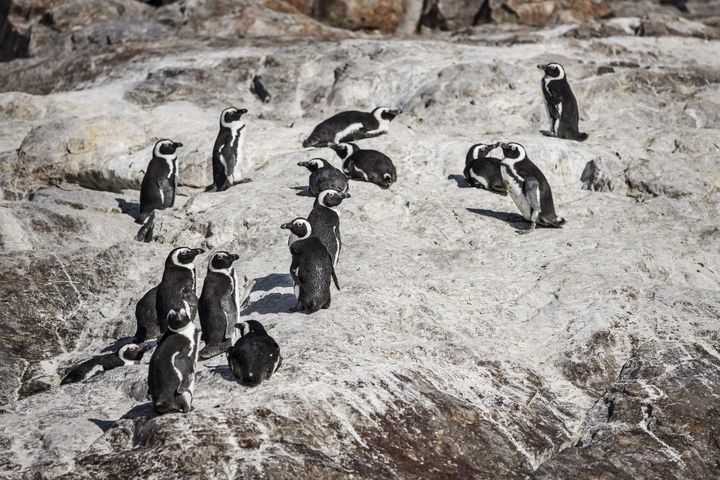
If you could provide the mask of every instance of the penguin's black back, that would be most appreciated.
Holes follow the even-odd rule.
[[[202,333],[202,339],[207,343],[217,344],[225,341],[228,329],[228,321],[234,329],[237,315],[234,300],[233,281],[228,276],[221,273],[209,271],[204,281],[202,290],[198,305],[198,311]]]
[[[140,220],[144,220],[153,210],[168,208],[174,206],[176,183],[176,176],[172,175],[168,178],[170,169],[165,159],[157,157],[153,157],[149,163],[142,181],[140,195]],[[162,197],[160,194],[161,189],[163,193]]]
[[[555,102],[559,97],[562,107],[562,111],[560,114],[560,123],[556,134],[560,137],[575,140],[584,140],[588,136],[579,132],[579,113],[576,99],[566,77],[548,82],[547,90],[543,88],[544,95],[547,102]]]
[[[156,302],[157,316],[160,327],[160,331],[164,334],[167,330],[167,315],[170,310],[180,311],[184,306],[186,301],[190,309],[189,315],[192,320],[196,316],[198,299],[194,290],[194,272],[186,268],[166,266],[161,283],[158,287]]]
[[[188,383],[187,375],[193,373],[194,361],[194,351],[193,346],[187,337],[168,330],[161,338],[150,360],[148,375],[148,388],[153,402],[159,411],[171,411],[166,408],[175,404],[175,396],[182,392],[184,384]],[[179,370],[183,377],[179,379],[175,370]]]
[[[379,124],[373,115],[367,112],[355,111],[345,111],[337,114],[329,118],[318,124],[307,139],[303,143],[304,147],[314,146],[319,147],[325,146],[335,141],[335,135],[350,125],[356,123],[362,123],[364,130],[371,130],[377,128]],[[340,141],[362,139],[362,135],[358,136],[350,134],[346,139],[340,139]]]
[[[276,341],[266,333],[250,332],[239,338],[228,354],[228,361],[233,372],[243,385],[254,386],[269,378],[279,366],[281,361],[280,348]]]
[[[556,216],[552,194],[550,186],[546,178],[540,169],[529,159],[526,158],[514,164],[514,168],[523,179],[530,177],[534,177],[539,182],[541,211],[540,218],[554,219]]]
[[[330,208],[325,207],[319,204],[316,199],[313,208],[307,218],[308,221],[311,225],[313,237],[317,237],[326,248],[334,265],[336,262],[336,257],[340,252],[342,244],[340,232],[340,223],[338,214]]]
[[[312,196],[316,196],[322,191],[330,189],[340,192],[346,192],[348,188],[348,180],[346,175],[340,170],[328,163],[327,165],[312,172],[309,179],[309,190]]]
[[[391,159],[386,155],[381,152],[374,150],[357,149],[344,161],[343,170],[353,179],[368,181],[384,188],[388,188],[393,183],[397,182],[397,176],[396,169]],[[363,176],[363,172],[367,177]]]
[[[319,238],[311,236],[306,239],[297,241],[291,245],[290,250],[292,257],[291,273],[295,276],[294,270],[298,271],[295,280],[300,289],[298,301],[311,313],[327,306],[331,300],[330,289],[333,270],[333,263],[332,258]]]
[[[470,175],[472,170],[476,176],[485,178],[488,182],[488,189],[500,193],[506,194],[500,166],[502,160],[494,157],[480,157],[476,159],[472,157],[472,148],[466,156],[466,165],[463,172],[467,181],[471,186],[479,188],[486,188]]]
[[[150,339],[157,338],[162,334],[158,320],[156,307],[158,286],[156,286],[146,292],[145,294],[136,305],[135,313],[137,324],[136,332],[133,339],[133,343],[140,343]]]
[[[65,375],[61,382],[61,385],[79,382],[86,379],[93,369],[101,366],[103,371],[109,370],[124,365],[123,361],[116,352],[93,357],[84,361],[70,369]]]

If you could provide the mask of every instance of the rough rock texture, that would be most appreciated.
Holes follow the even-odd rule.
[[[720,172],[719,168],[720,90],[717,25],[699,15],[678,20],[688,27],[635,31],[641,22],[661,24],[674,7],[656,7],[647,18],[627,17],[542,29],[486,25],[459,32],[407,39],[368,37],[327,40],[318,26],[319,39],[230,39],[234,27],[207,13],[208,2],[182,0],[158,7],[139,3],[122,11],[181,33],[131,44],[77,43],[75,49],[0,64],[0,313],[0,477],[5,478],[451,478],[716,478],[720,473],[718,393],[720,389]],[[281,347],[285,363],[271,380],[254,389],[239,387],[221,356],[199,365],[193,413],[156,417],[146,396],[147,365],[117,368],[79,384],[59,386],[61,376],[73,363],[127,342],[134,331],[134,303],[160,279],[166,252],[181,244],[209,250],[197,260],[200,290],[210,250],[225,249],[240,254],[237,271],[256,282],[241,316],[262,321]],[[337,271],[343,291],[333,293],[332,307],[311,316],[287,313],[293,302],[286,234],[278,225],[309,212],[313,200],[305,195],[307,173],[296,162],[320,155],[339,165],[332,150],[301,150],[301,141],[321,119],[346,108],[369,109],[379,104],[403,108],[387,135],[363,141],[393,158],[399,179],[388,191],[357,181],[340,209],[344,246]],[[461,175],[468,146],[491,140],[519,140],[550,180],[558,212],[569,220],[562,230],[539,229],[528,236],[514,233],[525,225],[509,198],[466,187]],[[180,194],[175,208],[158,212],[147,243],[137,241],[138,186],[154,141],[165,136],[180,141]],[[219,112],[229,104],[248,108],[246,153],[255,165],[252,181],[219,193],[205,193]],[[552,60],[563,62],[580,105],[581,129],[591,135],[582,143],[547,138],[537,132],[547,125],[536,64]],[[123,17],[110,1],[79,27],[85,33]],[[254,75],[260,75],[273,100],[264,104],[249,91]],[[302,2],[272,6],[281,19],[302,15]],[[194,9],[197,25],[172,26],[180,7]],[[234,22],[246,13],[228,10]]]

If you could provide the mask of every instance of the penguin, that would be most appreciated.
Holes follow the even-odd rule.
[[[335,281],[336,288],[339,288],[334,272],[331,256],[318,237],[312,235],[312,227],[306,219],[297,218],[291,222],[280,226],[284,229],[289,229],[298,238],[290,244],[290,251],[292,258],[290,273],[294,283],[294,291],[297,302],[290,312],[303,311],[313,313],[321,309],[329,308],[331,300],[330,289],[331,279]]]
[[[96,356],[81,363],[73,367],[66,373],[61,382],[61,385],[80,382],[92,377],[99,373],[122,366],[129,365],[138,365],[142,359],[143,355],[152,348],[152,344],[145,344],[139,345],[131,343],[123,346],[118,351]]]
[[[467,181],[471,186],[502,194],[507,195],[500,168],[501,160],[497,158],[487,156],[487,154],[499,145],[498,143],[489,144],[479,143],[471,147],[466,156],[465,168],[463,173]]]
[[[160,330],[160,325],[157,318],[157,312],[156,308],[158,285],[147,291],[136,305],[135,312],[137,326],[135,334],[133,338],[133,343],[141,343],[147,340],[159,338],[162,333]]]
[[[313,235],[319,238],[328,251],[333,261],[333,268],[337,265],[340,251],[342,247],[339,216],[335,209],[346,198],[350,198],[351,194],[335,191],[337,190],[324,190],[319,194],[307,219],[311,226]]]
[[[192,410],[192,404],[194,389],[194,376],[196,368],[198,355],[199,332],[196,331],[193,321],[186,308],[182,307],[177,311],[170,309],[166,318],[168,329],[161,338],[150,360],[148,378],[148,392],[152,400],[155,410],[159,413],[181,412],[186,413]]]
[[[321,158],[315,158],[311,160],[298,162],[298,166],[306,167],[311,173],[309,179],[309,191],[312,196],[316,197],[321,191],[330,189],[342,192],[347,192],[348,188],[348,178],[343,172],[336,168],[329,162]]]
[[[205,347],[199,352],[199,358],[203,360],[208,359],[225,352],[232,344],[233,334],[235,330],[235,325],[239,322],[240,304],[239,282],[232,264],[239,259],[239,255],[229,253],[225,251],[220,251],[213,254],[208,261],[208,271],[204,281],[202,291],[198,305],[198,311],[202,333],[201,339],[205,342]]]
[[[356,180],[360,180],[376,184],[384,189],[389,188],[397,179],[396,169],[391,159],[379,151],[366,149],[360,149],[355,143],[341,143],[329,145],[343,161],[343,171],[349,177]]]
[[[198,299],[196,295],[196,276],[195,267],[193,262],[196,256],[204,252],[204,250],[181,247],[173,250],[166,259],[164,273],[156,295],[156,308],[159,330],[163,335],[167,330],[167,324],[166,320],[168,313],[172,310],[177,312],[184,307],[191,319],[196,316]]]
[[[212,164],[213,170],[213,183],[205,191],[223,191],[235,184],[244,182],[249,180],[242,178],[242,172],[240,168],[242,161],[242,150],[245,139],[245,123],[241,118],[248,110],[231,107],[224,110],[220,116],[220,129],[213,148]]]
[[[580,133],[578,125],[579,121],[579,116],[577,102],[569,85],[564,68],[558,63],[536,65],[545,73],[541,81],[541,86],[544,97],[546,109],[550,122],[550,132],[542,131],[544,135],[584,142],[588,137],[587,133]]]
[[[534,229],[537,224],[548,227],[560,227],[565,223],[565,219],[557,216],[555,212],[551,189],[545,177],[538,167],[529,159],[523,146],[517,143],[501,143],[504,156],[501,165],[502,177],[507,191],[521,212],[524,218],[531,222],[530,229],[519,233],[528,233]]]
[[[260,322],[253,320],[249,320],[235,325],[240,331],[241,336],[234,345],[227,352],[227,358],[229,366],[242,385],[249,386],[257,386],[264,380],[268,379],[282,366],[282,358],[279,345],[266,331]]]
[[[149,163],[142,181],[140,195],[140,214],[137,220],[138,223],[143,223],[153,210],[169,208],[174,206],[179,176],[178,171],[176,150],[184,145],[167,139],[156,142],[153,151],[153,157]]]
[[[258,99],[264,103],[269,103],[271,100],[271,96],[263,84],[262,79],[259,75],[255,75],[252,80],[250,90]]]
[[[375,137],[387,133],[391,122],[402,111],[379,106],[371,112],[345,111],[331,117],[318,124],[310,135],[303,143],[303,147],[324,147],[332,143],[338,143]]]

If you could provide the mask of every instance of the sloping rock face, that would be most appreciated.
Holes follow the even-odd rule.
[[[720,374],[720,174],[716,141],[720,128],[720,62],[714,24],[706,18],[678,19],[686,28],[635,30],[643,22],[662,22],[665,17],[650,15],[539,29],[486,26],[427,38],[257,39],[205,36],[216,27],[186,25],[187,33],[129,44],[79,44],[75,53],[14,60],[0,65],[0,352],[0,478],[124,478],[647,478],[692,479],[717,477]],[[156,416],[147,397],[147,364],[116,368],[81,383],[59,386],[62,375],[75,363],[128,342],[135,330],[134,303],[160,280],[165,255],[177,245],[207,249],[197,262],[199,292],[211,250],[238,252],[237,272],[256,282],[241,317],[261,321],[280,345],[285,362],[272,379],[253,389],[239,386],[222,356],[199,364],[193,412]],[[307,172],[296,162],[320,156],[340,166],[331,149],[302,150],[301,142],[319,121],[343,109],[371,109],[381,104],[403,109],[387,135],[360,142],[393,158],[399,181],[388,190],[352,181],[351,196],[339,208],[344,246],[337,269],[342,291],[333,291],[332,307],[309,316],[287,312],[294,302],[284,223],[310,211],[313,199],[305,195]],[[525,224],[509,198],[467,187],[461,176],[466,152],[474,142],[518,140],[550,180],[558,213],[569,220],[563,229],[516,234]],[[251,181],[220,193],[205,193],[220,110],[231,105],[248,108],[245,153],[255,166]],[[158,212],[144,242],[137,241],[138,186],[158,138],[179,140],[180,190],[176,207]],[[537,62],[563,62],[580,107],[580,130],[590,134],[584,143],[548,138]],[[140,3],[123,9],[153,20],[181,8],[196,8],[204,22],[218,22],[197,2],[180,1],[158,8]],[[117,20],[118,2],[110,2],[80,30]],[[273,99],[265,104],[249,91],[253,77],[260,76]],[[302,15],[276,5],[278,15]]]

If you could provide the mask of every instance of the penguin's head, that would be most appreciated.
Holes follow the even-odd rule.
[[[304,218],[298,217],[291,222],[280,225],[282,229],[288,229],[296,236],[300,239],[304,239],[310,236],[312,229],[310,223]]]
[[[153,155],[156,157],[162,157],[167,158],[176,156],[176,149],[183,146],[183,144],[168,139],[164,139],[157,142],[156,143],[153,150]]]
[[[173,331],[178,331],[192,322],[187,311],[183,306],[179,311],[172,309],[168,312],[167,317],[167,322],[169,329]]]
[[[194,269],[193,261],[198,254],[204,253],[204,249],[193,249],[185,247],[181,247],[173,250],[166,259],[166,266],[173,266],[191,269]]]
[[[344,199],[351,197],[350,193],[344,192],[339,192],[335,190],[330,189],[320,192],[317,198],[317,202],[321,205],[331,208],[335,207],[341,204]]]
[[[495,142],[497,143],[492,143],[488,144],[484,143],[480,143],[476,144],[472,147],[473,151],[473,157],[476,159],[483,157],[486,157],[488,153],[499,146],[499,143]]]
[[[243,337],[250,333],[262,334],[266,334],[266,330],[260,322],[253,320],[248,320],[243,322],[235,324],[235,328],[239,329],[241,337]]]
[[[382,120],[391,121],[397,116],[403,112],[399,109],[391,109],[387,107],[377,107],[371,112],[378,120]]]
[[[208,262],[208,270],[211,271],[227,270],[231,267],[233,263],[239,259],[239,255],[229,253],[225,251],[218,251],[213,254],[210,258]]]
[[[334,150],[339,157],[344,160],[351,156],[354,152],[358,150],[357,144],[349,143],[339,143],[337,144],[329,144],[328,147]]]
[[[241,109],[234,107],[229,107],[224,110],[221,114],[220,119],[220,123],[221,127],[230,128],[238,128],[244,126],[244,123],[241,118],[248,111],[245,109]]]
[[[546,76],[553,79],[561,79],[565,77],[565,71],[562,65],[558,63],[550,63],[546,64],[538,64],[536,67],[544,71],[545,75]]]
[[[312,172],[324,167],[329,163],[325,160],[320,158],[315,158],[313,159],[299,162],[297,165],[300,166],[305,167]]]
[[[518,143],[514,142],[507,143],[500,143],[505,159],[508,159],[512,161],[512,163],[522,160],[526,157],[526,152],[523,146]]]
[[[125,364],[132,364],[136,362],[140,362],[144,354],[153,348],[154,344],[150,342],[147,342],[139,345],[131,343],[121,347],[117,354],[120,358]]]

